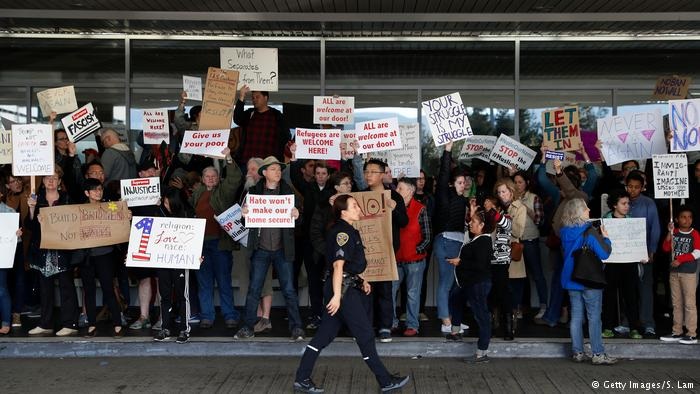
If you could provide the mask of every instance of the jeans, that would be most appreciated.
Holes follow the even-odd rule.
[[[561,317],[561,310],[564,298],[564,291],[561,282],[561,277],[563,265],[562,257],[560,249],[550,249],[550,260],[555,268],[552,275],[549,304],[546,312],[543,318],[551,327],[555,326]]]
[[[434,245],[434,250],[435,258],[437,262],[439,270],[439,277],[437,295],[438,319],[445,319],[450,318],[449,309],[449,295],[454,283],[454,266],[448,263],[446,259],[451,258],[458,257],[462,245],[459,241],[449,240],[441,234],[435,238]]]
[[[521,241],[524,245],[523,255],[528,277],[534,280],[540,304],[547,304],[547,285],[544,276],[542,265],[539,238],[532,240],[527,240]]]
[[[285,260],[283,249],[275,251],[269,251],[258,249],[251,254],[250,275],[250,282],[247,294],[245,306],[245,325],[252,330],[257,321],[257,310],[262,289],[270,264],[273,264],[278,276],[280,286],[286,302],[290,330],[302,327],[301,319],[298,306],[298,297],[293,285],[293,262]]]
[[[455,287],[450,299],[452,316],[452,326],[459,327],[463,321],[463,312],[466,300],[468,301],[479,329],[479,333],[477,345],[479,350],[487,350],[490,343],[491,333],[491,316],[488,305],[488,298],[492,284],[490,280],[487,280],[473,284],[468,284],[461,288]]]
[[[23,248],[22,243],[18,243],[16,251],[12,271],[8,270],[8,288],[12,295],[12,311],[16,313],[20,313],[24,310],[26,302],[25,302],[27,290],[27,277],[24,265],[23,256]]]
[[[406,280],[407,303],[406,304],[406,324],[407,328],[412,328],[418,330],[419,326],[418,313],[419,314],[421,286],[426,263],[425,259],[418,262],[397,265],[399,278],[398,280],[392,282],[392,288],[393,304],[396,305],[396,299],[397,293],[402,282]],[[396,314],[396,310],[394,307],[393,324],[394,328],[398,326],[398,320]]]
[[[214,321],[215,317],[214,300],[214,281],[216,280],[218,286],[221,310],[225,320],[240,320],[240,313],[235,309],[231,279],[233,263],[232,252],[218,249],[219,239],[204,240],[203,255],[204,259],[197,274],[197,278],[199,287],[199,299],[201,311],[201,319],[204,320]]]
[[[6,326],[10,326],[11,322],[11,301],[9,291],[7,284],[7,278],[9,269],[0,269],[0,326],[4,327]]]
[[[603,289],[590,289],[586,288],[585,290],[569,290],[569,294],[571,305],[571,310],[570,333],[572,340],[572,349],[573,353],[578,353],[583,352],[583,336],[584,306],[586,311],[586,316],[588,320],[589,337],[591,345],[592,354],[597,355],[605,352],[602,339],[602,323],[601,318]]]
[[[639,303],[639,316],[641,323],[645,330],[649,330],[650,329],[655,330],[655,323],[653,314],[654,300],[653,275],[653,266],[652,262],[647,264],[641,264],[642,270],[642,276],[639,280],[639,292],[640,296]]]

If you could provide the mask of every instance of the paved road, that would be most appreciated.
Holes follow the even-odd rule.
[[[137,358],[50,359],[26,359],[0,360],[2,393],[163,393],[290,393],[298,358],[171,358],[141,357]],[[679,360],[649,361],[625,360],[616,366],[604,367],[576,364],[564,359],[496,359],[485,365],[469,366],[456,359],[427,359],[385,358],[388,370],[411,374],[412,380],[402,393],[558,393],[665,392],[700,392],[700,362]],[[327,393],[372,393],[378,391],[378,385],[360,358],[334,358],[321,356],[313,379],[325,388]],[[638,383],[640,388],[635,390],[630,389],[630,383]],[[646,391],[646,385],[652,384],[661,385]],[[601,386],[593,390],[594,381]],[[612,384],[618,385],[616,389],[608,388]],[[686,384],[687,390],[678,387]]]

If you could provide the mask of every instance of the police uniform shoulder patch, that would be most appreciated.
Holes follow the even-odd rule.
[[[344,232],[339,232],[336,236],[336,241],[338,245],[339,246],[343,246],[348,242],[349,238],[348,234]]]

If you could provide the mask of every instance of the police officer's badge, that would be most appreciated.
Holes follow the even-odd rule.
[[[349,237],[347,233],[341,232],[337,234],[336,239],[338,246],[344,246],[347,242],[349,239]]]

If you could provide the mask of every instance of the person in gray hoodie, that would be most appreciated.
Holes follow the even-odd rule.
[[[118,133],[112,129],[106,129],[101,134],[101,141],[105,149],[101,157],[101,162],[104,168],[105,178],[105,185],[107,185],[112,181],[124,179],[132,179],[138,177],[137,170],[137,165],[135,157],[132,151],[128,145],[120,141]]]

